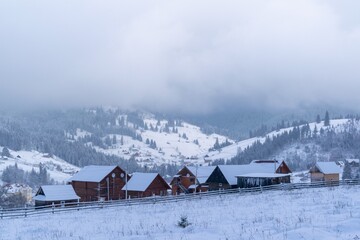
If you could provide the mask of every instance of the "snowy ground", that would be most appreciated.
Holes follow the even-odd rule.
[[[123,207],[109,209],[89,210],[84,211],[9,220],[4,219],[0,221],[0,239],[121,239],[260,239],[356,239],[360,239],[360,186],[299,190],[283,192],[268,192],[242,196],[238,195],[224,196],[215,196],[210,198],[173,203]],[[178,221],[182,215],[186,215],[191,225],[184,229],[177,226]]]

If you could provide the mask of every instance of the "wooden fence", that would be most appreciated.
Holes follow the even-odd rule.
[[[206,192],[187,194],[172,196],[174,195],[164,196],[154,196],[154,197],[127,199],[112,201],[100,201],[72,203],[66,204],[52,205],[45,207],[38,207],[30,206],[22,208],[0,209],[0,219],[26,217],[48,214],[55,214],[64,212],[79,211],[89,209],[109,208],[123,206],[137,205],[152,204],[173,202],[196,199],[207,198],[220,195],[235,194],[242,195],[254,193],[260,193],[266,191],[288,191],[296,189],[319,188],[330,187],[347,186],[360,185],[360,179],[355,180],[347,180],[327,182],[299,183],[295,183],[281,184],[248,188],[237,188],[225,190],[210,191]]]

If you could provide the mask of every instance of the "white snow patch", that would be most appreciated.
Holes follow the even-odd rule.
[[[360,209],[360,186],[342,187],[315,189],[296,190],[280,192],[266,192],[257,194],[241,195],[227,195],[169,203],[117,207],[106,209],[94,209],[65,213],[14,219],[4,219],[0,221],[0,232],[2,240],[19,239],[36,239],[40,240],[55,239],[138,239],[203,239],[207,240],[212,239],[232,240],[243,239],[267,239],[271,240],[286,239],[358,239],[360,235]],[[188,222],[192,224],[185,228],[180,228],[177,224],[181,216],[187,216]]]

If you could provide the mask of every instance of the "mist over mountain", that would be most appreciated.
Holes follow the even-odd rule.
[[[14,109],[108,106],[119,106],[126,109],[148,109],[152,112],[169,112],[191,114],[210,114],[240,107],[255,108],[264,111],[273,110],[284,111],[297,109],[302,106],[325,105],[359,110],[358,80],[360,75],[358,68],[359,57],[360,23],[359,14],[355,11],[359,6],[359,1],[353,0],[345,2],[316,0],[294,1],[213,1],[158,1],[152,4],[143,0],[131,3],[108,0],[101,2],[79,0],[69,8],[70,1],[50,1],[40,0],[33,3],[6,1],[0,2],[0,76],[1,86],[0,105],[1,109]]]

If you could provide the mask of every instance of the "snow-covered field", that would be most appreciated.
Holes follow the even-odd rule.
[[[245,195],[238,195],[218,196],[175,203],[145,205],[83,211],[9,220],[4,219],[0,221],[0,239],[107,239],[246,239],[328,239],[360,239],[360,186],[299,190],[280,192],[269,192]],[[187,216],[191,225],[186,228],[181,228],[176,225],[181,216]]]

